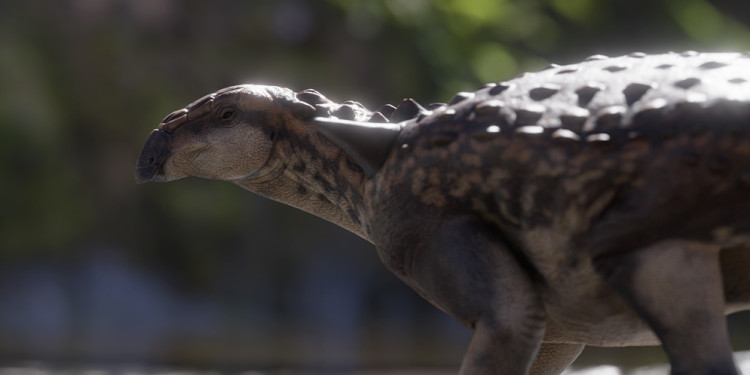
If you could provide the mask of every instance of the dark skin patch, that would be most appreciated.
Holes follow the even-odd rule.
[[[316,172],[313,176],[314,180],[319,183],[319,185],[323,188],[325,192],[330,193],[334,192],[335,188],[326,180],[320,172]]]
[[[360,220],[358,212],[355,209],[351,208],[347,211],[347,213],[348,215],[353,222],[358,225],[361,225],[361,220]]]
[[[292,170],[296,172],[303,173],[307,170],[307,164],[301,161],[297,163],[292,167]]]
[[[346,167],[350,170],[356,173],[362,173],[362,168],[357,164],[353,162],[350,158],[346,158],[345,163]]]

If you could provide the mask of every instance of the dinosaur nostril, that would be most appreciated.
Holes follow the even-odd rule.
[[[150,156],[148,160],[149,164],[153,164],[154,160],[155,162],[155,158],[154,156]]]

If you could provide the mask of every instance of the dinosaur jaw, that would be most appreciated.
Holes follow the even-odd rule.
[[[135,177],[136,183],[143,183],[151,181],[162,182],[167,180],[163,168],[165,161],[169,158],[168,146],[170,142],[170,137],[162,130],[156,129],[151,132],[138,158]]]

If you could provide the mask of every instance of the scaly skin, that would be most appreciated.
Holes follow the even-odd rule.
[[[750,54],[685,54],[633,55],[616,58],[592,57],[576,65],[558,66],[458,95],[446,105],[426,110],[410,101],[372,113],[356,103],[335,104],[313,90],[298,93],[275,87],[246,85],[224,89],[168,116],[148,139],[138,163],[137,180],[167,181],[193,175],[224,180],[327,219],[372,242],[386,266],[425,298],[476,332],[461,368],[461,374],[558,374],[577,357],[584,345],[615,346],[663,344],[675,374],[736,374],[723,315],[750,308]],[[357,128],[381,137],[356,138]],[[395,125],[369,126],[390,119]],[[330,116],[356,121],[350,123],[332,120]]]

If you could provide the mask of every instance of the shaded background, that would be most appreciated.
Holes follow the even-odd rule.
[[[447,0],[329,1],[29,0],[0,2],[0,304],[0,362],[36,360],[64,363],[150,363],[227,368],[429,366],[457,368],[471,334],[422,300],[383,268],[370,244],[333,225],[220,182],[190,179],[178,183],[134,185],[134,164],[143,140],[165,115],[210,92],[237,83],[275,84],[296,89],[315,88],[336,101],[355,99],[373,109],[411,96],[425,103],[448,100],[455,93],[554,63],[570,63],[592,54],[695,50],[714,51],[750,49],[750,4],[746,1]],[[587,349],[580,363],[640,364],[663,360],[659,349]],[[736,349],[750,349],[750,316],[746,313],[730,319]]]

